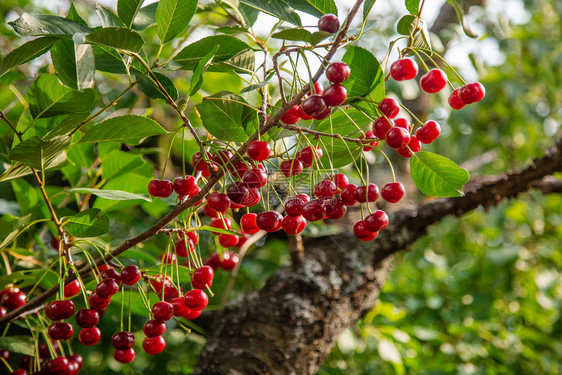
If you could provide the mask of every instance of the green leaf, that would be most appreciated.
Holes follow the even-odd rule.
[[[194,70],[197,65],[208,53],[208,51],[212,50],[218,46],[218,48],[213,59],[213,64],[207,69],[210,71],[225,71],[225,68],[217,67],[217,63],[223,62],[227,64],[231,64],[236,61],[236,57],[240,57],[244,53],[249,53],[252,59],[254,55],[253,51],[250,46],[235,37],[228,35],[217,35],[204,38],[185,47],[174,57],[174,61],[181,65],[181,68],[187,70]]]
[[[420,0],[405,0],[405,5],[407,9],[410,13],[412,15],[418,15],[419,11],[419,6]]]
[[[282,20],[289,22],[298,26],[302,26],[300,18],[296,12],[288,5],[286,1],[280,0],[240,0],[239,2],[269,14]]]
[[[207,69],[210,64],[211,64],[216,53],[219,48],[218,44],[205,56],[199,61],[193,72],[190,84],[189,96],[193,96],[201,87],[203,83],[203,75]]]
[[[133,23],[135,30],[143,30],[151,26],[156,24],[156,10],[159,3],[156,2],[141,8],[138,13]]]
[[[250,127],[257,119],[256,111],[248,106],[245,100],[234,93],[224,91],[211,96],[204,98],[202,103],[196,105],[201,117],[204,127],[214,136],[224,141],[231,141],[242,142],[247,140]]]
[[[242,15],[246,23],[246,26],[250,27],[251,26],[255,23],[259,15],[260,11],[257,9],[239,2],[239,4],[238,9]]]
[[[74,90],[62,85],[55,75],[49,74],[41,74],[32,85],[28,93],[29,110],[34,118],[55,116],[56,115],[71,113],[81,113],[88,112],[93,108],[95,100],[95,94],[92,89],[88,89],[80,91]]]
[[[28,336],[10,336],[8,337],[0,337],[0,347],[11,352],[18,353],[30,356],[35,356],[35,346],[34,342],[32,338]]]
[[[312,34],[310,38],[310,44],[314,45],[314,46],[332,35],[331,33],[324,31],[317,31],[313,33]]]
[[[32,173],[32,168],[21,163],[15,163],[6,170],[0,177],[0,182],[14,179],[28,175]],[[62,153],[50,163],[45,165],[45,170],[51,169],[59,166],[63,164],[67,159],[65,153]]]
[[[361,97],[366,95],[371,92],[371,89],[374,83],[380,79],[384,79],[384,74],[382,71],[378,62],[371,52],[361,47],[354,46],[350,46],[344,56],[342,60],[349,65],[351,72],[350,78],[343,83],[348,91],[348,97]]]
[[[131,27],[136,15],[140,10],[144,0],[118,0],[117,5],[117,13],[119,17],[127,27]]]
[[[59,38],[54,36],[45,36],[25,43],[8,54],[4,58],[0,63],[0,77],[13,68],[36,58],[47,52]]]
[[[208,231],[214,233],[226,234],[235,235],[239,236],[241,234],[234,231],[220,228],[217,228],[205,225],[203,225],[198,227],[197,226],[197,230],[204,231]]]
[[[66,231],[72,236],[83,238],[86,237],[96,237],[109,232],[109,219],[107,215],[100,210],[95,208],[90,208],[79,213],[69,218],[69,220],[65,227]]]
[[[67,136],[59,136],[46,140],[45,140],[35,136],[25,140],[17,145],[11,150],[10,155],[11,160],[20,162],[25,165],[29,166],[36,169],[43,170],[53,162],[70,145],[70,138]]]
[[[241,93],[249,92],[257,89],[262,88],[268,85],[269,83],[269,81],[265,81],[263,82],[262,82],[244,87],[240,92]]]
[[[338,10],[334,0],[290,0],[289,4],[296,9],[307,13],[317,17],[321,17],[326,14],[330,13],[336,15],[338,14]]]
[[[82,193],[91,194],[105,199],[112,200],[120,201],[129,200],[143,200],[149,202],[153,201],[149,196],[142,194],[135,194],[124,191],[116,190],[107,190],[88,188],[74,188],[72,189],[68,189],[65,191],[72,193]]]
[[[370,12],[376,1],[377,0],[365,0],[364,4],[363,13],[363,17],[365,20],[368,16]]]
[[[113,27],[124,27],[126,26],[117,15],[110,10],[96,3],[96,12],[100,21],[102,28]]]
[[[74,37],[75,43],[84,43],[108,47],[131,52],[136,53],[140,52],[144,43],[143,39],[137,32],[127,28],[113,27],[107,27],[95,31],[85,36],[81,34]]]
[[[78,33],[89,33],[94,30],[80,23],[60,17],[51,15],[39,15],[35,16],[27,13],[24,13],[21,17],[14,21],[9,23],[17,33],[23,36],[37,36],[50,35],[69,36]]]
[[[423,151],[414,154],[410,161],[410,166],[412,178],[416,185],[424,194],[439,197],[456,197],[464,195],[462,191],[464,185],[469,179],[469,173],[447,158],[433,153]]]
[[[301,28],[292,28],[277,32],[272,35],[272,38],[279,39],[295,41],[303,41],[309,43],[312,33],[305,29]]]
[[[197,0],[160,0],[156,10],[156,22],[158,26],[158,35],[163,45],[173,39],[186,29],[190,21],[194,15],[197,9]]]
[[[145,75],[138,84],[138,87],[149,97],[153,99],[162,99],[166,100],[166,98],[158,88],[158,87],[151,77]],[[160,73],[154,73],[158,80],[165,89],[166,91],[174,101],[178,99],[178,93],[177,89],[172,81],[166,76]]]
[[[166,130],[159,124],[155,121],[149,118],[135,115],[123,115],[106,120],[94,126],[86,132],[86,134],[80,139],[79,143],[107,142],[117,141],[129,144],[138,144],[143,139],[150,136],[165,134]]]
[[[472,38],[474,38],[478,37],[478,35],[472,31],[465,17],[464,18],[463,4],[462,0],[447,0],[447,2],[451,4],[454,8],[458,18],[462,25],[464,31],[466,35]]]
[[[59,40],[51,50],[51,56],[53,64],[60,80],[67,86],[78,90],[90,88],[94,87],[95,63],[95,58],[92,46],[88,45],[78,45],[68,40]]]
[[[404,15],[399,21],[397,25],[397,30],[399,34],[408,36],[412,34],[415,28],[415,23],[416,17],[412,15]]]
[[[102,177],[107,180],[108,180],[120,174],[135,172],[137,170],[147,165],[152,168],[140,155],[136,155],[116,149],[103,156],[101,165],[102,171]],[[106,145],[110,143],[103,143]]]
[[[74,21],[85,26],[87,26],[87,24],[84,20],[79,14],[73,2],[72,3],[71,1],[69,10],[66,18],[70,20]]]

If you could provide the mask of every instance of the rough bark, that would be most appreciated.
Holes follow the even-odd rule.
[[[373,307],[385,280],[391,256],[411,244],[426,233],[428,226],[450,215],[460,216],[480,207],[486,208],[498,204],[503,198],[512,198],[535,186],[540,187],[544,177],[562,169],[562,141],[555,148],[548,150],[546,156],[534,161],[530,167],[519,172],[476,179],[467,184],[465,196],[451,199],[433,199],[419,204],[416,208],[397,211],[391,218],[391,225],[373,242],[363,243],[354,238],[349,231],[336,237],[326,237],[304,244],[306,248],[301,266],[287,265],[272,276],[261,290],[245,295],[239,299],[231,302],[217,318],[194,374],[313,374],[327,356],[339,334]]]

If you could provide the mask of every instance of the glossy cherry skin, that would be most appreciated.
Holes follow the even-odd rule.
[[[289,216],[295,217],[300,216],[302,215],[302,211],[306,203],[306,202],[301,199],[298,197],[294,197],[286,202],[285,205],[285,213]]]
[[[219,237],[219,242],[223,247],[227,248],[235,246],[238,243],[239,237],[235,235],[227,234],[220,234]]]
[[[342,85],[334,83],[325,90],[322,96],[326,105],[331,107],[338,106],[344,103],[347,97],[347,89]]]
[[[9,310],[13,310],[18,308],[26,304],[26,294],[17,288],[13,288],[5,292],[1,299],[0,305],[4,306]]]
[[[78,366],[79,370],[82,367],[83,363],[83,359],[81,355],[77,354],[72,354],[74,355],[67,355],[66,358],[67,358],[69,362],[75,362]]]
[[[80,284],[78,280],[73,280],[73,281],[65,285],[64,290],[64,297],[67,298],[71,298],[79,294],[80,292]]]
[[[479,82],[474,82],[465,85],[460,88],[458,94],[459,97],[464,103],[469,104],[476,102],[478,102],[484,98],[485,94],[485,89],[483,85]]]
[[[357,187],[355,191],[354,196],[357,201],[361,203],[371,202],[375,202],[380,196],[380,192],[378,186],[374,184],[370,183],[368,187],[362,186]]]
[[[160,320],[152,319],[153,320],[149,320],[144,324],[143,329],[143,331],[147,337],[155,337],[160,336],[165,333],[166,329],[166,325],[164,321]],[[183,305],[183,300],[182,303]]]
[[[114,334],[111,339],[113,347],[116,349],[121,350],[125,350],[129,349],[133,347],[135,343],[135,338],[132,332],[125,331],[121,331]]]
[[[49,326],[48,331],[49,337],[53,340],[69,340],[73,333],[73,328],[71,324],[64,322],[54,322]]]
[[[204,266],[195,269],[192,276],[192,283],[194,288],[201,289],[205,289],[207,285],[211,286],[213,281],[214,275],[214,269],[209,266]]]
[[[420,85],[423,90],[428,93],[436,93],[442,90],[446,86],[447,82],[447,76],[442,70],[438,69],[432,69],[423,76],[420,80]]]
[[[322,95],[323,91],[323,87],[321,83],[320,82],[316,82],[313,87],[313,93],[311,92],[312,90],[307,93],[307,95],[318,94],[318,95]]]
[[[104,298],[100,296],[96,293],[94,291],[89,297],[89,302],[91,306],[91,308],[96,309],[96,310],[103,309],[109,305],[111,301],[111,298]]]
[[[459,92],[460,88],[456,88],[450,95],[448,99],[448,102],[450,106],[454,109],[459,110],[466,106],[467,102],[466,104],[459,96]]]
[[[326,179],[315,184],[314,189],[314,193],[316,197],[323,198],[330,198],[334,196],[338,193],[338,189],[334,181]]]
[[[369,146],[365,146],[363,147],[363,151],[367,151],[365,152],[371,151],[374,147],[378,146],[379,142],[380,141],[375,141],[370,143],[369,142]],[[369,138],[376,138],[374,133],[371,131],[367,131],[366,133],[365,131],[365,136],[362,135],[358,138],[362,139]]]
[[[229,161],[233,156],[232,152],[228,150],[218,150],[213,153],[213,154],[211,159],[214,163],[223,167],[225,167],[228,165]]]
[[[381,112],[387,117],[391,119],[397,116],[399,112],[400,108],[398,104],[395,99],[391,98],[385,98],[379,103],[378,107]]]
[[[148,337],[144,339],[142,345],[145,352],[150,355],[155,355],[161,352],[165,349],[166,345],[166,343],[163,337],[162,336],[158,336],[156,337]]]
[[[303,216],[298,216],[294,217],[290,216],[287,216],[283,218],[282,224],[282,228],[287,234],[291,235],[295,235],[302,232],[305,229],[307,221]]]
[[[379,232],[373,232],[369,231],[366,227],[365,221],[361,220],[356,223],[355,224],[353,228],[354,235],[359,239],[363,241],[370,241],[374,240],[377,236]]]
[[[201,153],[198,150],[192,157],[192,163],[195,170],[196,171],[203,171],[208,170],[208,167]],[[206,152],[206,158],[209,163],[211,161],[212,155],[208,152]]]
[[[116,284],[120,284],[122,280],[121,278],[121,274],[115,269],[111,267],[103,271],[100,275],[102,278],[103,279],[107,279],[109,278],[115,280]]]
[[[302,215],[306,220],[311,221],[315,221],[323,219],[326,215],[326,207],[317,198],[306,203],[302,211]]]
[[[300,117],[298,113],[298,106],[296,105],[290,109],[282,116],[280,120],[284,123],[289,125],[297,123],[300,119]],[[266,159],[261,159],[264,160]]]
[[[193,289],[185,294],[184,301],[185,305],[190,309],[195,310],[202,310],[208,305],[209,299],[206,293],[199,289]]]
[[[75,317],[76,322],[80,327],[85,328],[92,328],[98,324],[100,318],[99,314],[96,310],[83,308],[78,310]]]
[[[268,232],[275,232],[281,228],[281,222],[283,218],[281,214],[277,212],[273,211],[268,211],[257,214],[256,223],[257,227]]]
[[[411,129],[411,125],[407,119],[403,118],[397,118],[399,119],[395,119],[394,122],[395,127],[398,127],[406,129],[409,133]]]
[[[229,166],[229,170],[231,174],[240,179],[244,176],[244,175],[249,169],[248,165],[243,161],[238,161],[238,162],[233,165],[234,166]]]
[[[355,192],[357,188],[358,187],[354,184],[349,184],[343,188],[340,195],[343,204],[347,206],[351,206],[356,205],[357,201],[355,197]]]
[[[339,219],[345,216],[347,209],[342,200],[340,199],[333,199],[329,201],[329,202],[326,206],[326,215],[328,219]]]
[[[411,137],[410,142],[409,142],[407,147],[405,147],[397,149],[397,151],[400,155],[404,157],[409,158],[412,156],[412,152],[419,152],[421,149],[421,144],[416,135],[412,136]]]
[[[220,267],[224,270],[232,270],[239,262],[239,258],[238,254],[232,252],[228,252],[228,253],[223,254],[223,258],[220,262]]]
[[[267,175],[266,171],[259,168],[252,168],[245,173],[242,180],[248,187],[253,188],[261,188],[267,184]]]
[[[235,203],[240,204],[248,197],[249,193],[249,187],[244,183],[240,181],[236,181],[229,185],[227,189],[227,193],[228,197],[231,201]]]
[[[322,96],[317,94],[309,97],[304,100],[301,105],[302,111],[309,116],[312,117],[316,116],[325,111],[327,107]]]
[[[148,187],[148,191],[151,196],[164,198],[168,197],[172,194],[173,190],[173,186],[171,181],[167,180],[158,180],[154,179],[149,182]]]
[[[306,113],[304,111],[301,104],[300,106],[299,104],[298,109],[298,113],[299,117],[303,120],[312,120],[313,118],[314,117],[310,116]]]
[[[207,205],[212,209],[218,212],[225,213],[230,207],[231,202],[226,194],[215,191],[209,194],[207,198]]]
[[[394,127],[387,132],[385,136],[386,143],[391,147],[396,149],[404,147],[409,143],[411,138],[410,133],[406,129],[399,127]]]
[[[96,287],[96,292],[100,297],[105,298],[109,298],[115,294],[119,291],[119,286],[114,279],[103,279]]]
[[[54,321],[63,320],[69,318],[73,315],[75,310],[74,303],[69,300],[55,300],[57,301],[52,301],[46,304],[45,309],[46,314],[50,319]]]
[[[340,173],[339,173],[335,175],[334,174],[333,180],[336,185],[337,188],[341,190],[346,186],[349,184],[349,179],[344,174]]]
[[[416,77],[418,73],[418,67],[417,63],[413,60],[409,58],[404,58],[393,62],[390,68],[390,73],[392,77],[397,81],[409,80]]]
[[[174,309],[172,304],[168,302],[156,302],[152,308],[152,312],[154,319],[165,321],[171,319],[173,316]]]
[[[86,346],[90,346],[95,345],[100,341],[101,337],[101,332],[98,327],[91,327],[89,328],[84,328],[80,331],[79,335],[79,339],[82,344]]]
[[[257,215],[254,213],[250,213],[243,215],[240,221],[240,225],[243,232],[243,233],[248,234],[254,234],[258,232],[259,230],[256,223],[256,219]]]
[[[387,183],[381,190],[381,197],[388,202],[392,203],[396,203],[401,200],[405,193],[404,187],[401,183],[397,182],[393,182],[391,183]]]
[[[308,146],[309,147],[306,147],[301,150],[295,155],[298,160],[300,160],[303,165],[303,167],[309,167],[312,165],[314,158],[318,159],[322,157],[323,153],[322,149],[320,147],[316,146],[316,151],[314,151],[312,147]]]
[[[326,69],[325,74],[327,79],[331,82],[337,84],[341,83],[347,80],[350,76],[351,71],[349,66],[343,62],[336,62],[330,64]]]
[[[68,359],[64,357],[60,356],[56,358],[46,362],[43,367],[43,372],[50,375],[67,374],[68,372]]]
[[[290,159],[292,160],[287,160],[283,161],[280,165],[280,170],[284,176],[288,178],[294,176],[301,174],[303,170],[303,165],[301,161],[297,159]]]
[[[340,23],[337,17],[333,14],[326,14],[320,18],[318,22],[318,27],[319,31],[324,31],[332,34],[338,31],[340,27]]]
[[[393,128],[392,124],[389,120],[384,117],[381,117],[375,121],[373,125],[373,132],[375,136],[379,139],[385,139],[386,134],[389,130]]]
[[[331,107],[327,107],[326,110],[315,116],[313,118],[317,120],[323,120],[327,118],[332,114],[333,108]]]
[[[248,145],[247,152],[248,156],[253,160],[257,161],[261,161],[265,160],[270,157],[271,151],[271,147],[267,141],[254,141]]]
[[[381,210],[376,210],[373,214],[369,215],[365,218],[365,228],[372,232],[378,232],[384,229],[388,226],[389,220],[388,216],[385,212]]]
[[[135,265],[129,265],[122,269],[121,276],[123,284],[128,285],[133,285],[139,281],[142,275],[142,274],[139,267]]]
[[[211,220],[210,226],[214,228],[224,229],[229,230],[231,229],[231,223],[229,219],[225,217],[221,218],[218,218]],[[212,233],[216,233],[218,232],[214,232]]]
[[[416,132],[416,136],[419,141],[424,144],[429,144],[436,140],[440,134],[441,129],[438,123],[432,120],[430,120],[425,123],[423,127],[419,128]]]
[[[183,196],[188,196],[193,195],[196,193],[198,186],[195,177],[191,176],[186,176],[184,177],[178,177],[174,180],[173,185],[173,189],[178,195]]]
[[[114,359],[118,362],[122,363],[123,364],[127,364],[131,363],[134,359],[135,357],[135,353],[134,349],[130,348],[132,349],[122,350],[115,350],[114,355]]]

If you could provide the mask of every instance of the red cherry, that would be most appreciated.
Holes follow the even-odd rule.
[[[459,96],[459,92],[460,88],[456,88],[450,95],[448,99],[448,102],[450,106],[454,109],[459,110],[463,108],[467,103],[464,102]]]
[[[173,190],[173,186],[171,181],[167,180],[158,180],[154,179],[149,182],[148,187],[148,191],[151,196],[164,198],[168,197],[172,194]]]
[[[375,136],[379,139],[385,139],[386,134],[389,130],[393,128],[392,124],[389,120],[384,117],[380,117],[374,122],[373,127],[373,132]]]
[[[255,205],[259,203],[261,196],[260,191],[256,188],[249,188],[248,190],[248,194],[245,198],[241,203],[241,207],[250,207]]]
[[[351,71],[349,67],[346,63],[342,62],[336,62],[330,64],[326,69],[325,74],[327,79],[331,82],[337,84],[341,83],[347,80],[350,76]]]
[[[205,160],[200,152],[196,152],[192,157],[192,163],[195,171],[200,171],[202,172],[206,170],[208,171],[208,167],[206,163],[205,164]],[[208,162],[210,161],[212,157],[210,153],[206,151],[206,158]]]
[[[51,353],[47,344],[48,343],[41,343],[38,348],[40,360],[41,359],[51,358]],[[56,353],[60,353],[60,349],[59,345],[57,341],[53,341],[55,342],[52,342],[52,346]]]
[[[314,118],[305,113],[301,105],[299,105],[298,108],[298,113],[299,117],[303,120],[310,120]]]
[[[330,198],[334,196],[338,193],[338,190],[336,185],[333,181],[326,179],[315,184],[314,189],[314,193],[316,197],[321,198]]]
[[[67,358],[61,356],[46,362],[43,367],[43,372],[49,375],[68,374],[68,366],[69,362]]]
[[[433,142],[440,135],[441,129],[438,123],[432,120],[430,120],[425,123],[423,127],[419,128],[416,132],[416,136],[419,141],[424,144],[429,144]]]
[[[248,165],[243,161],[239,161],[231,168],[229,168],[229,170],[234,176],[238,178],[242,178],[243,176],[249,169]]]
[[[249,239],[249,235],[242,235],[244,236],[239,236],[239,240],[237,244],[235,246],[239,248],[243,246],[247,241]]]
[[[421,144],[417,137],[414,135],[415,136],[411,136],[410,143],[409,141],[408,147],[405,147],[397,149],[397,151],[400,155],[404,157],[409,158],[412,156],[412,152],[419,152],[421,149]]]
[[[446,86],[447,82],[447,76],[442,70],[438,69],[433,69],[426,73],[420,80],[420,85],[422,89],[428,93],[436,93],[442,90]]]
[[[210,194],[207,198],[207,205],[212,209],[218,212],[225,213],[230,207],[230,200],[226,194],[215,191]]]
[[[167,302],[156,302],[152,308],[152,312],[154,319],[165,321],[171,319],[174,315],[174,311],[173,306],[171,303]]]
[[[248,187],[255,188],[260,188],[266,185],[267,181],[267,175],[266,171],[259,168],[254,168],[247,171],[243,176],[242,180]]]
[[[76,322],[80,327],[85,328],[92,328],[98,324],[100,318],[99,314],[96,310],[81,308],[76,314],[75,318]]]
[[[312,117],[316,116],[320,114],[326,110],[326,104],[323,99],[321,95],[316,94],[309,97],[304,100],[300,106],[304,112],[308,115]]]
[[[313,87],[314,94],[322,95],[323,91],[323,87],[321,83],[320,82],[316,82]],[[310,90],[307,94],[307,95],[311,95],[311,91]]]
[[[346,88],[342,85],[334,83],[325,90],[322,97],[327,105],[332,107],[334,106],[338,106],[344,103],[347,97],[347,92]]]
[[[254,234],[258,232],[259,230],[256,223],[256,216],[258,216],[254,213],[250,213],[243,215],[240,221],[240,225],[243,232],[243,233],[248,234]]]
[[[188,320],[192,320],[198,318],[201,314],[201,310],[189,310],[189,312],[185,315],[183,317]]]
[[[193,289],[185,294],[184,301],[185,305],[190,309],[195,310],[202,310],[208,305],[209,299],[207,295],[203,290],[197,289]]]
[[[303,193],[296,195],[295,198],[299,198],[301,200],[306,203],[310,201],[311,199],[307,194]]]
[[[347,209],[342,200],[340,199],[332,199],[326,206],[326,215],[328,219],[339,219],[345,216]]]
[[[234,268],[239,262],[239,258],[238,254],[231,252],[223,254],[223,259],[220,263],[220,267],[224,270],[230,270]]]
[[[211,220],[210,226],[214,228],[230,230],[231,228],[231,223],[229,219],[225,217],[221,218],[216,218]],[[219,232],[212,232],[216,234]]]
[[[343,188],[341,193],[340,196],[342,200],[342,203],[347,206],[351,206],[356,205],[357,201],[355,197],[355,192],[357,188],[358,187],[354,184],[349,184]]]
[[[323,219],[326,215],[326,207],[317,198],[306,203],[302,211],[302,215],[306,220],[311,221],[315,221]]]
[[[135,343],[135,338],[133,333],[131,332],[126,331],[122,331],[114,334],[111,339],[113,347],[116,349],[121,350],[125,350],[129,349],[133,347]]]
[[[340,23],[337,17],[333,14],[326,14],[320,18],[318,22],[318,28],[320,31],[324,31],[332,34],[338,31],[340,27]]]
[[[13,288],[7,291],[2,297],[0,304],[7,308],[9,310],[13,310],[18,308],[26,304],[26,294],[17,288]]]
[[[374,184],[370,183],[367,188],[366,186],[360,186],[355,189],[354,197],[358,202],[362,203],[371,202],[375,202],[378,198],[380,196],[380,192],[378,186]]]
[[[409,133],[411,129],[411,125],[407,119],[403,118],[399,118],[395,120],[394,119],[394,123],[395,127],[398,127],[406,129]]]
[[[195,269],[192,276],[192,283],[194,286],[194,288],[201,289],[205,289],[207,285],[211,286],[213,281],[214,275],[214,269],[209,266],[204,266]]]
[[[52,248],[58,250],[59,248],[59,241],[55,236],[51,236],[49,243]]]
[[[236,245],[237,244],[239,239],[238,236],[229,234],[220,234],[219,237],[219,242],[223,247],[228,248]]]
[[[99,328],[95,327],[92,327],[88,328],[84,328],[80,331],[79,335],[79,339],[82,344],[86,346],[91,346],[95,345],[100,341],[101,337],[101,332]]]
[[[75,279],[71,282],[65,285],[64,290],[64,297],[67,298],[71,298],[79,294],[81,289],[79,281]]]
[[[303,167],[309,167],[312,165],[314,158],[319,159],[322,157],[323,153],[322,149],[318,146],[316,146],[316,152],[314,151],[313,150],[311,146],[308,146],[299,151],[296,155],[296,159],[300,160],[303,165]]]
[[[219,213],[211,208],[210,209],[209,205],[205,205],[204,208],[204,212],[207,217],[211,218],[215,218],[219,217]],[[231,203],[232,205],[232,202]]]
[[[342,190],[343,188],[349,184],[349,182],[348,177],[341,173],[339,173],[335,175],[333,179],[338,189]]]
[[[194,246],[191,240],[189,239],[181,239],[174,243],[174,245],[176,254],[181,257],[186,257],[194,251]],[[187,249],[187,248],[189,245],[189,253]],[[187,244],[186,246],[186,242],[187,240]]]
[[[280,169],[284,176],[288,178],[292,176],[295,176],[301,174],[303,170],[303,166],[302,162],[297,159],[293,159],[289,160],[286,160],[281,163],[280,168]]]
[[[227,189],[227,194],[231,201],[238,204],[242,204],[243,201],[248,198],[249,192],[249,187],[244,183],[240,181],[236,181],[229,185]]]
[[[257,227],[268,232],[274,232],[281,229],[281,222],[283,218],[281,214],[277,212],[273,211],[268,211],[257,214],[256,223]]]
[[[409,80],[415,78],[418,73],[418,67],[417,63],[413,60],[408,58],[404,58],[396,61],[391,65],[390,69],[390,73],[393,78],[397,81]]]
[[[254,141],[249,144],[247,150],[248,157],[249,157],[253,160],[257,161],[261,161],[265,160],[270,157],[271,150],[270,145],[265,141]]]
[[[373,148],[378,146],[379,142],[380,141],[375,141],[370,143],[369,142],[369,146],[364,146],[362,150],[367,152],[372,150]],[[376,138],[374,133],[371,131],[366,131],[364,137],[362,134],[359,138],[361,139],[370,138]]]
[[[302,211],[306,203],[305,201],[301,199],[297,196],[289,200],[285,203],[285,211],[288,217],[289,216],[296,217],[302,215]]]
[[[365,228],[372,232],[378,232],[384,229],[388,226],[389,220],[388,216],[385,212],[381,210],[376,210],[373,214],[369,215],[365,218]]]
[[[138,266],[134,265],[130,265],[125,267],[122,271],[121,276],[123,284],[128,285],[133,285],[139,281],[142,275],[142,274]]]
[[[107,279],[109,278],[115,280],[116,284],[120,284],[122,280],[121,275],[117,270],[111,267],[105,270],[100,274],[102,278],[103,279]]]
[[[156,337],[148,337],[144,339],[142,345],[145,352],[150,355],[155,355],[161,352],[165,349],[166,345],[166,343],[163,337],[162,336],[158,336]]]
[[[0,349],[0,357],[4,359],[7,363],[9,361],[10,357],[10,353],[8,350],[4,350]],[[4,367],[4,363],[0,358],[0,368]]]
[[[155,337],[160,336],[165,333],[166,329],[166,325],[164,321],[160,320],[152,319],[146,322],[143,327],[143,331],[147,337]],[[182,303],[183,305],[183,300]]]
[[[284,123],[287,124],[293,124],[297,123],[300,119],[300,117],[298,113],[298,106],[296,105],[290,109],[282,116],[280,120]],[[262,159],[260,160],[264,160],[266,159]]]
[[[390,119],[395,117],[398,115],[400,108],[398,104],[395,99],[391,98],[385,98],[379,103],[378,107],[381,112],[388,118]]]
[[[174,316],[179,317],[181,317],[186,314],[189,310],[185,305],[183,297],[176,297],[171,299],[168,301],[172,304],[174,311]],[[155,334],[153,337],[157,336],[161,334],[166,330],[165,325],[164,325],[162,333],[158,334]],[[152,337],[148,335],[147,333],[147,336]],[[148,321],[151,322],[153,321]]]
[[[53,340],[69,340],[73,333],[73,329],[72,325],[66,322],[54,322],[49,325],[48,331],[49,337]]]
[[[306,219],[302,216],[298,216],[294,217],[290,216],[285,216],[282,221],[282,227],[285,232],[290,235],[295,235],[301,232],[305,229],[306,225]]]
[[[63,320],[69,318],[73,315],[75,310],[74,303],[69,300],[55,300],[57,301],[52,301],[46,304],[45,309],[45,313],[50,319],[54,321]]]
[[[66,356],[69,362],[74,362],[78,365],[78,369],[80,369],[81,368],[83,363],[83,359],[81,355],[77,354],[73,354],[73,355]]]
[[[118,362],[125,364],[131,363],[134,359],[135,357],[135,353],[134,349],[130,348],[132,349],[122,350],[115,350],[114,355],[114,359]]]
[[[104,298],[100,296],[96,293],[95,292],[90,295],[89,300],[90,305],[92,309],[98,310],[103,309],[109,305],[111,301],[111,298]]]
[[[232,152],[228,150],[218,150],[213,153],[211,160],[218,165],[225,167],[229,164],[229,161],[233,156]]]
[[[317,120],[323,120],[327,118],[331,115],[333,108],[331,107],[327,107],[326,110],[315,116],[313,118]]]
[[[465,85],[460,88],[458,92],[458,96],[464,103],[469,104],[476,102],[478,102],[484,98],[485,94],[485,89],[483,85],[479,82],[474,82]]]
[[[179,293],[175,286],[164,286],[164,292],[163,299],[164,301],[169,302],[170,300],[179,296]],[[161,296],[161,292],[157,295]]]
[[[195,194],[198,186],[195,177],[191,176],[187,176],[183,177],[178,177],[174,179],[173,185],[173,189],[178,195],[183,196],[187,196]]]
[[[15,370],[10,374],[15,375],[27,375],[29,374],[28,371],[27,371],[23,369],[17,369]]]
[[[104,280],[103,280],[97,285],[95,290],[98,295],[103,298],[109,298],[115,294],[119,291],[119,286],[114,279],[106,279]]]
[[[363,241],[370,241],[374,240],[377,236],[379,232],[373,232],[369,231],[366,227],[365,221],[361,219],[361,221],[356,222],[353,228],[354,235],[359,239]]]
[[[406,129],[399,127],[394,127],[387,132],[385,136],[386,143],[391,147],[396,149],[404,147],[409,143],[411,138],[410,133]]]
[[[381,193],[382,198],[388,202],[392,203],[396,203],[401,200],[405,193],[404,187],[401,183],[397,182],[393,182],[387,184],[382,188]]]

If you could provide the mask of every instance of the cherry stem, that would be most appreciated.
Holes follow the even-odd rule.
[[[384,156],[388,163],[391,171],[392,177],[393,182],[396,182],[395,173],[391,162],[387,155],[381,150],[380,151],[377,147],[377,151],[378,151]]]

